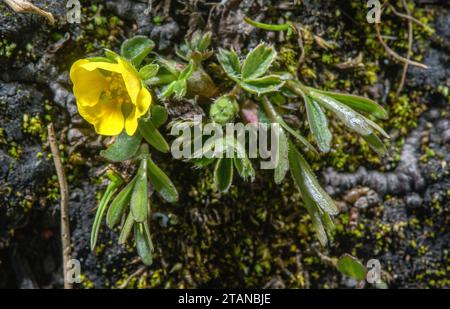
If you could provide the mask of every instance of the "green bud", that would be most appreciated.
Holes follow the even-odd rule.
[[[210,118],[215,122],[221,124],[225,124],[233,121],[235,117],[239,110],[239,106],[236,100],[229,96],[222,96],[215,100],[210,109]]]
[[[200,65],[190,76],[187,80],[188,92],[192,96],[198,95],[205,98],[211,98],[217,94],[218,90],[216,86],[210,76],[204,70]]]

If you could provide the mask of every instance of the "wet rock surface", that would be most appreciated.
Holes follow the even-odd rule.
[[[416,125],[403,136],[393,139],[390,155],[398,151],[398,160],[389,168],[363,161],[355,173],[330,164],[317,173],[322,183],[340,206],[341,214],[336,217],[336,237],[328,248],[318,248],[309,220],[290,181],[278,187],[273,184],[271,174],[262,172],[251,185],[237,180],[229,195],[221,196],[213,192],[211,175],[206,171],[193,171],[185,164],[163,156],[156,157],[172,177],[183,198],[178,205],[166,205],[155,197],[153,227],[156,251],[154,265],[144,269],[131,245],[123,249],[117,245],[117,233],[102,228],[99,248],[94,253],[89,250],[90,231],[99,194],[105,189],[106,182],[100,175],[106,164],[97,156],[104,143],[78,115],[68,79],[68,70],[75,59],[99,53],[105,47],[117,50],[122,40],[135,34],[149,35],[157,43],[158,51],[170,54],[175,46],[183,41],[186,34],[204,28],[212,30],[215,47],[232,47],[244,51],[267,39],[282,45],[282,34],[256,30],[241,21],[247,15],[258,20],[281,22],[284,16],[308,26],[313,33],[333,41],[330,28],[349,32],[355,21],[346,17],[353,9],[348,5],[304,0],[301,9],[295,9],[290,2],[238,0],[220,1],[153,1],[152,9],[147,15],[148,1],[119,0],[102,2],[82,1],[84,19],[81,25],[66,23],[64,1],[33,1],[35,5],[50,10],[59,22],[52,28],[39,16],[14,13],[2,3],[0,9],[0,118],[0,287],[44,288],[62,286],[59,228],[59,198],[57,180],[46,142],[46,125],[50,120],[55,123],[69,179],[73,257],[81,261],[83,282],[77,287],[264,287],[268,288],[353,287],[357,285],[318,258],[317,249],[333,257],[348,252],[366,262],[374,257],[380,260],[389,287],[449,287],[450,214],[449,169],[450,114],[448,97],[442,89],[449,86],[449,53],[439,45],[431,44],[422,61],[431,67],[429,72],[410,67],[404,93],[421,92],[420,104],[427,110],[418,117]],[[396,83],[401,66],[393,74],[386,55],[381,52],[379,82],[369,87],[376,98],[385,103],[390,83]],[[338,79],[348,78],[358,86],[361,79],[331,67],[319,56],[308,60],[306,65],[317,70],[317,78],[309,82],[322,86],[330,74],[336,74]],[[449,39],[449,10],[433,3],[427,8],[436,12],[434,26],[441,37]],[[337,39],[337,55],[356,56],[363,47]],[[175,101],[172,117],[204,112]],[[312,41],[311,54],[327,52]],[[336,7],[346,14],[335,19]],[[357,42],[366,41],[363,31]]]

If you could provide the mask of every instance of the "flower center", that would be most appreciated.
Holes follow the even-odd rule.
[[[120,104],[127,103],[131,103],[130,98],[127,91],[126,86],[121,75],[117,73],[110,73],[106,78],[106,79],[108,83],[108,87],[104,92],[103,94],[104,98],[113,101],[115,101]]]

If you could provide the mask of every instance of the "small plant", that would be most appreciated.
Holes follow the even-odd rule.
[[[305,207],[310,215],[319,241],[325,247],[333,229],[333,216],[338,215],[338,209],[332,199],[320,185],[305,157],[306,153],[317,156],[318,152],[297,127],[286,124],[284,116],[294,114],[308,122],[311,134],[319,151],[326,152],[331,151],[333,138],[327,114],[336,117],[350,130],[358,134],[381,156],[387,152],[381,137],[389,137],[373,119],[383,119],[387,117],[386,111],[376,103],[367,98],[346,94],[324,91],[304,85],[295,73],[282,66],[275,47],[262,42],[247,54],[242,56],[235,50],[220,49],[216,52],[211,49],[211,33],[196,32],[176,52],[177,57],[167,58],[152,51],[155,44],[146,37],[138,36],[123,42],[120,55],[108,50],[104,51],[106,56],[79,60],[72,66],[71,75],[80,114],[102,135],[115,136],[114,143],[100,154],[108,161],[117,164],[127,161],[133,163],[127,165],[131,171],[137,170],[132,177],[124,177],[113,171],[109,171],[110,182],[100,201],[92,229],[91,248],[95,247],[102,220],[106,217],[108,228],[120,227],[119,243],[124,244],[133,232],[138,254],[145,264],[151,264],[153,248],[150,225],[151,211],[148,187],[153,187],[163,200],[174,204],[178,199],[176,187],[165,173],[153,162],[152,151],[167,153],[171,147],[159,130],[169,120],[166,108],[159,104],[171,100],[183,100],[195,104],[201,104],[207,110],[208,118],[201,121],[202,125],[211,124],[221,129],[231,124],[257,124],[265,126],[276,133],[275,147],[277,160],[274,169],[274,181],[279,185],[289,172],[301,195]],[[201,152],[193,154],[188,163],[200,168],[213,167],[215,187],[220,191],[227,192],[231,186],[235,174],[250,182],[256,177],[252,157],[243,143],[234,137],[221,137],[214,143],[202,143],[209,138],[207,133],[201,133],[197,140],[189,135],[184,140],[189,147],[199,141],[204,145]],[[280,25],[267,25],[246,20],[254,25],[267,30],[288,31],[290,36],[296,33],[296,29],[292,24]],[[195,130],[195,122],[187,119],[170,119],[169,127],[191,131]],[[306,111],[305,115],[282,108],[289,101],[302,102]],[[215,65],[214,77],[220,78],[220,83],[214,80],[208,72],[214,65],[204,66],[205,61],[213,62],[216,58],[219,66]],[[257,156],[255,161],[263,159]]]

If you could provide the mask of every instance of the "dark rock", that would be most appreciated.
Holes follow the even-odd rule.
[[[410,193],[412,194],[407,195],[405,199],[406,203],[407,206],[413,208],[417,208],[422,206],[422,203],[423,201],[419,194],[415,193]]]
[[[364,209],[368,207],[369,205],[369,204],[368,200],[366,196],[362,196],[364,197],[360,197],[355,203],[354,206],[360,209]]]

